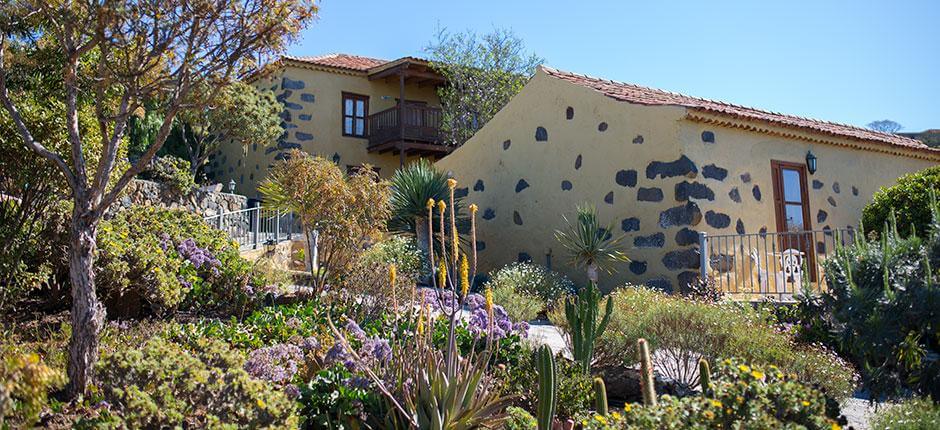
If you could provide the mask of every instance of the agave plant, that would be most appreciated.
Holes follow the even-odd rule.
[[[567,216],[563,216],[568,228],[564,230],[556,230],[555,237],[568,252],[572,263],[577,267],[585,267],[588,279],[596,285],[599,270],[603,270],[609,273],[614,270],[613,264],[619,262],[629,262],[629,258],[622,252],[624,235],[613,236],[613,224],[601,226],[598,220],[596,207],[589,204],[585,204],[577,206],[577,218],[573,221],[569,220]]]
[[[430,242],[427,219],[426,202],[430,200],[439,201],[446,201],[449,197],[448,176],[435,168],[428,159],[420,159],[396,171],[392,181],[392,193],[390,199],[390,203],[392,207],[392,215],[389,221],[389,230],[396,232],[410,234],[415,234],[421,251],[427,252]],[[457,207],[456,213],[459,219],[460,198],[456,198],[454,203]]]
[[[461,249],[462,242],[457,227],[454,192],[456,180],[450,179],[445,182],[448,191],[446,200],[428,199],[422,206],[429,240],[439,239],[438,246],[430,248],[428,255],[430,266],[436,268],[437,314],[423,301],[417,307],[412,292],[412,302],[402,310],[396,309],[396,320],[401,312],[414,330],[414,335],[396,339],[391,359],[377,367],[374,362],[361,359],[346,341],[344,335],[330,322],[334,334],[359,364],[394,412],[386,421],[388,428],[408,428],[456,430],[498,427],[505,418],[505,409],[512,399],[498,395],[492,378],[487,375],[493,352],[494,310],[491,291],[486,291],[486,308],[489,327],[482,350],[472,347],[468,356],[463,356],[457,346],[455,329],[476,271],[477,260],[475,219],[476,205],[470,205],[470,249]],[[434,322],[439,318],[446,319],[449,328],[445,347],[440,351],[432,340]],[[458,300],[446,300],[444,291],[448,289],[446,297],[457,297]],[[389,277],[394,289],[394,276]]]

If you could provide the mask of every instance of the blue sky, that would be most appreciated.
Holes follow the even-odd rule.
[[[556,68],[770,110],[863,126],[876,119],[892,119],[902,124],[907,132],[940,127],[940,1],[846,1],[838,0],[794,1],[547,1],[462,1],[454,0],[426,1],[322,0],[320,19],[304,32],[301,40],[288,50],[292,55],[313,55],[340,52],[391,59],[407,55],[421,55],[439,26],[454,31],[472,30],[482,34],[496,27],[509,28],[525,40],[526,46]]]

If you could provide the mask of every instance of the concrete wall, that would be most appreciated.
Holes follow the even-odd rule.
[[[336,153],[339,157],[339,165],[345,170],[347,165],[356,166],[368,163],[378,168],[381,176],[390,177],[398,167],[400,161],[398,155],[367,153],[368,139],[342,136],[342,93],[347,92],[370,96],[368,112],[372,114],[394,106],[399,93],[398,81],[388,82],[384,80],[370,81],[364,73],[329,71],[286,66],[253,82],[256,87],[273,91],[284,106],[282,116],[285,133],[275,145],[243,147],[235,141],[225,145],[217,155],[211,158],[210,169],[214,174],[213,180],[226,185],[233,178],[237,185],[237,192],[253,197],[259,197],[256,188],[276,159],[293,147],[331,159]],[[423,101],[432,106],[440,106],[435,87],[408,85],[405,90],[407,100]]]
[[[546,265],[550,253],[552,267],[584,283],[582,271],[572,269],[553,232],[564,227],[563,215],[572,215],[580,202],[595,204],[602,222],[612,222],[615,232],[626,234],[627,255],[634,261],[618,265],[616,274],[601,276],[602,287],[611,288],[623,283],[646,284],[671,291],[681,287],[698,273],[697,232],[719,233],[756,232],[765,225],[769,231],[776,231],[770,160],[802,162],[810,148],[819,158],[819,171],[808,178],[812,227],[843,228],[856,225],[862,208],[879,186],[890,185],[899,175],[934,165],[932,161],[805,141],[798,138],[689,121],[685,107],[645,106],[615,101],[589,89],[552,78],[539,72],[504,109],[468,142],[436,165],[454,174],[463,187],[469,187],[468,203],[478,203],[482,271],[494,270],[510,262],[526,259]],[[820,211],[824,211],[825,223],[816,223]],[[702,139],[707,130],[714,139]]]

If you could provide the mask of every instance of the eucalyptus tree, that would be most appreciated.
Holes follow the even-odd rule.
[[[69,346],[68,393],[72,398],[83,393],[93,377],[93,369],[98,356],[99,335],[105,321],[105,309],[96,294],[94,272],[97,227],[104,213],[136,175],[145,171],[170,134],[175,118],[182,113],[201,110],[215,99],[223,87],[257,67],[256,61],[278,54],[315,16],[318,7],[310,0],[9,0],[0,3],[0,101],[26,147],[53,163],[61,171],[71,195],[72,208],[69,229],[72,333]],[[34,126],[26,122],[16,94],[7,84],[7,77],[17,65],[5,63],[8,50],[16,48],[28,51],[51,48],[63,66],[57,70],[63,83],[55,94],[64,102],[63,126],[66,137],[65,150],[57,150],[56,142],[40,140]],[[149,146],[132,165],[121,164],[119,154],[131,118],[150,104],[156,104],[164,117]],[[79,112],[84,100],[92,106],[95,133],[83,133],[79,123]],[[87,158],[83,148],[96,147],[97,159]]]

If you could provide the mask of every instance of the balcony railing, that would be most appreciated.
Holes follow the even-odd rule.
[[[853,229],[826,230],[790,232],[716,235],[700,233],[699,242],[701,252],[700,277],[709,279],[719,290],[736,298],[746,300],[757,300],[769,297],[782,301],[790,301],[807,286],[815,292],[827,291],[823,261],[835,253],[836,248],[852,245],[857,231]]]
[[[431,107],[421,104],[405,103],[401,111],[404,121],[400,121],[400,108],[396,106],[373,114],[368,117],[368,140],[370,149],[377,148],[388,143],[402,141],[429,144],[439,144],[441,140],[440,130],[442,119],[442,112],[440,108]]]

